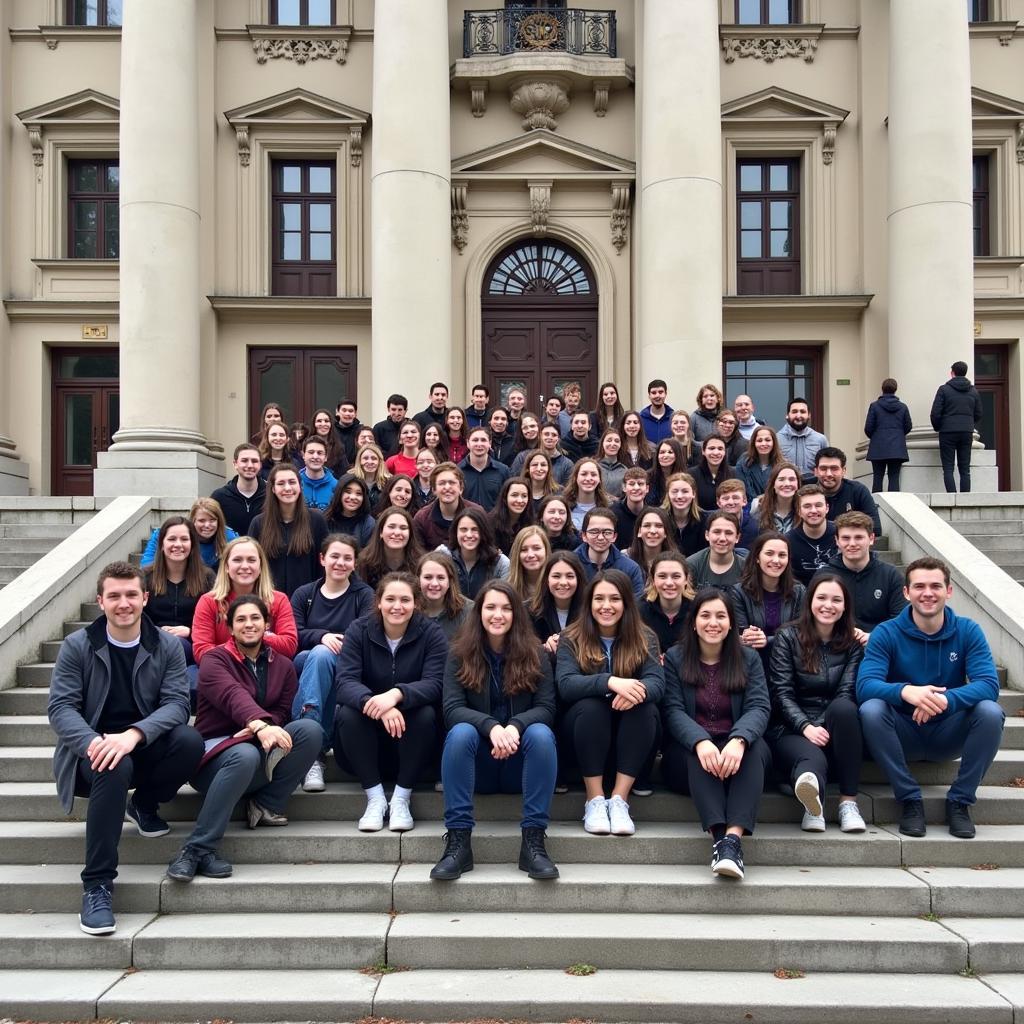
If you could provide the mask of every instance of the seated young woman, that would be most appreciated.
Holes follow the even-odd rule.
[[[446,433],[442,429],[441,425],[434,423],[429,423],[423,431],[422,450],[428,451],[435,457],[435,464],[448,461],[453,461],[450,451]]]
[[[265,643],[269,614],[266,604],[255,594],[238,595],[227,608],[226,621],[231,634],[228,642],[208,653],[200,666],[196,728],[204,738],[206,750],[192,783],[204,800],[189,838],[167,868],[168,878],[189,883],[197,873],[218,879],[232,875],[232,865],[218,856],[217,849],[236,804],[244,797],[248,827],[288,825],[286,810],[288,799],[316,757],[323,737],[318,723],[309,720],[291,721],[291,710],[297,684],[293,664]]]
[[[329,409],[321,408],[315,411],[311,420],[311,432],[308,436],[315,435],[323,440],[327,451],[325,466],[337,478],[349,470],[349,461],[344,446],[339,442],[338,437],[334,429],[335,419]],[[295,451],[301,451],[301,441],[293,447]]]
[[[193,523],[184,516],[172,516],[165,520],[157,532],[156,554],[151,566],[146,571],[146,588],[149,594],[145,613],[157,627],[179,638],[185,655],[194,710],[198,674],[191,638],[195,612],[199,599],[213,586],[214,572],[204,565],[199,553],[199,539]]]
[[[652,467],[654,459],[654,450],[646,436],[639,414],[634,410],[629,410],[624,413],[620,425],[622,440],[622,461],[631,466],[639,467],[646,470]]]
[[[796,515],[795,495],[800,486],[800,473],[792,463],[781,462],[771,472],[767,481],[764,493],[751,501],[750,516],[755,519],[760,530],[774,530],[784,535],[796,524]]]
[[[681,552],[671,550],[660,553],[654,557],[650,567],[645,599],[639,603],[640,614],[644,623],[656,636],[662,657],[681,639],[690,604],[694,594],[689,566]]]
[[[704,512],[714,511],[717,507],[717,487],[723,480],[736,478],[736,473],[728,463],[726,457],[726,443],[715,433],[703,441],[701,456],[691,474],[696,484],[696,498],[699,508]]]
[[[531,602],[541,585],[543,567],[547,558],[551,552],[550,544],[543,529],[535,525],[527,525],[519,531],[512,546],[509,559],[510,563],[508,581],[522,602],[527,604]]]
[[[707,587],[694,597],[682,640],[665,655],[665,694],[661,709],[663,718],[662,773],[669,788],[693,797],[703,828],[713,839],[711,870],[716,874],[741,880],[745,874],[741,837],[753,833],[771,755],[763,737],[769,720],[770,704],[762,664],[755,651],[741,646],[731,601],[724,591]]]
[[[437,550],[450,556],[457,569],[461,593],[474,600],[482,586],[491,579],[504,579],[508,577],[510,564],[508,557],[497,548],[487,512],[477,508],[466,508],[454,518],[450,527],[448,545],[441,545]]]
[[[302,463],[292,448],[287,428],[281,423],[272,423],[265,431],[258,445],[258,450],[262,460],[261,478],[265,480],[273,468],[278,465],[290,465],[297,470],[302,467]]]
[[[195,528],[197,536],[197,547],[203,563],[215,572],[226,544],[237,537],[239,533],[227,526],[224,513],[218,501],[212,498],[200,497],[193,504],[187,517]],[[139,564],[144,569],[153,564],[159,547],[158,540],[159,528],[152,530]]]
[[[265,603],[269,616],[263,640],[267,646],[289,659],[296,654],[298,639],[293,613],[287,595],[273,588],[267,560],[258,542],[247,536],[236,538],[227,545],[212,588],[198,600],[193,618],[192,636],[193,654],[197,664],[201,665],[204,655],[217,646],[227,643],[231,637],[226,615],[229,604],[238,596],[255,594]]]
[[[263,511],[253,518],[250,528],[252,536],[258,540],[266,555],[274,586],[289,596],[301,586],[318,578],[320,574],[319,551],[329,531],[323,514],[308,507],[302,494],[300,477],[293,467],[280,465],[273,468],[267,478],[267,490]]]
[[[412,788],[436,750],[437,716],[448,644],[439,626],[416,609],[419,588],[415,577],[405,571],[385,575],[376,588],[374,612],[354,621],[347,631],[336,671],[338,711],[335,721],[334,754],[341,770],[356,776],[367,797],[367,806],[357,825],[360,831],[380,831],[388,818],[390,831],[403,832],[415,827],[410,807]],[[390,803],[386,798],[383,781],[396,779]]]
[[[421,599],[420,610],[440,627],[449,643],[468,616],[474,604],[473,600],[466,597],[461,593],[456,566],[449,556],[437,550],[423,555],[419,561],[416,572],[419,582]]]
[[[384,485],[373,512],[377,519],[389,508],[403,509],[412,516],[416,514],[420,507],[417,487],[411,479],[403,473],[397,473],[390,476]]]
[[[856,678],[864,650],[855,638],[853,612],[849,591],[840,576],[826,572],[813,578],[797,621],[784,626],[777,632],[770,660],[769,684],[774,712],[768,737],[778,777],[791,783],[804,811],[801,827],[805,831],[824,832],[826,827],[823,804],[826,783],[831,772],[839,785],[838,821],[842,832],[863,832],[867,827],[856,803],[863,757],[863,741],[855,692]]]
[[[495,506],[489,514],[497,547],[506,555],[510,555],[512,546],[518,532],[523,528],[533,523],[533,512],[528,481],[520,477],[509,477],[501,486]]]
[[[323,755],[330,746],[336,705],[335,672],[345,633],[354,620],[370,612],[373,606],[373,590],[354,573],[358,548],[353,536],[333,532],[324,541],[319,555],[324,577],[301,587],[292,595],[291,604],[299,638],[299,649],[293,660],[299,680],[292,713],[294,718],[308,718],[320,723],[323,735],[320,755],[310,768],[303,782],[303,790],[318,793],[324,789]]]
[[[632,835],[635,831],[627,799],[636,777],[641,773],[658,738],[657,706],[665,687],[657,641],[641,621],[629,576],[615,569],[597,572],[585,589],[580,616],[560,633],[556,659],[556,682],[560,701],[569,706],[562,720],[562,734],[568,749],[574,752],[585,786],[584,830],[593,834]],[[605,798],[605,775],[613,778],[609,798]]]
[[[757,651],[767,674],[773,639],[780,626],[796,618],[803,604],[805,587],[793,577],[788,543],[778,531],[770,530],[758,534],[743,565],[739,582],[733,585],[731,592],[741,644]]]
[[[376,521],[371,511],[370,493],[366,481],[354,473],[345,473],[339,479],[330,503],[323,514],[330,532],[345,534],[353,537],[359,551],[370,541]]]
[[[401,473],[410,478],[416,475],[415,457],[423,446],[423,433],[419,424],[413,420],[406,420],[401,425],[399,431],[399,451],[386,460],[386,467],[391,474]]]
[[[437,459],[433,452],[427,449],[422,449],[416,457],[417,476],[412,479],[413,493],[413,499],[411,505],[418,510],[433,501],[435,497],[431,481],[432,476],[438,464]]]
[[[444,720],[447,731],[441,765],[444,799],[445,848],[429,876],[436,880],[454,880],[473,868],[471,836],[474,825],[473,793],[522,793],[521,842],[518,865],[531,879],[557,879],[559,871],[546,853],[545,838],[558,766],[553,728],[555,717],[555,690],[550,659],[541,651],[523,604],[509,584],[493,580],[484,587],[465,627],[458,633],[446,662],[443,689]]]
[[[771,473],[778,465],[784,461],[775,431],[768,426],[757,426],[751,434],[746,453],[737,461],[736,468],[737,475],[744,482],[747,497],[750,502],[764,493]]]
[[[667,479],[675,474],[687,472],[689,464],[682,445],[672,437],[660,440],[655,449],[654,463],[648,473],[648,493],[645,501],[652,506],[660,506],[667,495]]]
[[[626,553],[641,569],[645,579],[649,579],[649,571],[655,557],[660,553],[677,551],[672,524],[667,512],[660,508],[645,507],[637,517],[632,542]]]
[[[445,413],[445,431],[449,460],[459,463],[468,453],[467,440],[467,429],[465,413],[463,409],[457,406],[450,406]]]
[[[708,546],[703,520],[700,514],[696,493],[696,482],[690,473],[673,473],[666,481],[666,494],[661,506],[669,515],[676,545],[686,556],[695,554]]]
[[[357,570],[361,579],[374,589],[382,577],[393,572],[413,573],[423,552],[414,534],[411,515],[404,509],[392,507],[383,512],[377,519],[370,542],[360,553],[357,560]]]
[[[591,457],[584,457],[577,461],[561,495],[569,509],[573,526],[577,531],[581,530],[586,513],[596,507],[606,508],[610,507],[610,500],[601,482],[601,473],[597,460]]]
[[[579,546],[580,538],[572,523],[567,502],[560,494],[550,494],[540,502],[536,515],[536,521],[544,530],[553,551],[574,551]]]
[[[371,511],[379,499],[384,486],[391,475],[386,467],[382,449],[375,443],[371,443],[358,448],[355,463],[352,469],[353,474],[366,482]]]
[[[560,635],[563,629],[577,619],[581,609],[586,579],[584,569],[578,557],[572,551],[555,551],[548,556],[541,571],[541,583],[528,607],[532,617],[536,634],[553,661],[556,654]]]
[[[623,476],[628,466],[622,444],[622,435],[618,427],[608,427],[600,436],[597,455],[603,487],[609,498],[620,499],[623,493]]]

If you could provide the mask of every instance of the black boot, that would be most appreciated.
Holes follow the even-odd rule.
[[[474,865],[471,844],[471,829],[450,829],[445,835],[445,848],[441,858],[429,874],[432,880],[456,880],[465,872],[472,871]]]
[[[545,846],[545,829],[536,827],[522,829],[522,838],[518,866],[520,870],[527,872],[530,878],[544,880],[555,879],[559,877],[559,871],[548,855]]]

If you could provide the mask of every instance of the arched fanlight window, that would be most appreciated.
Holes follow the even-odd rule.
[[[565,246],[550,240],[519,242],[496,259],[485,282],[484,296],[591,296],[595,291],[588,269],[580,256]]]

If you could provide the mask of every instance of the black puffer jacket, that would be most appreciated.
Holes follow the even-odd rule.
[[[801,650],[796,625],[782,627],[776,634],[770,660],[769,683],[772,705],[772,718],[767,738],[776,739],[788,733],[800,734],[807,725],[822,725],[826,708],[836,698],[854,699],[857,672],[863,656],[862,646],[856,642],[848,651],[837,652],[824,645],[820,648],[820,668],[810,673],[803,668]]]
[[[870,439],[866,456],[869,461],[879,461],[894,460],[908,461],[908,453],[906,436],[912,429],[913,424],[908,407],[893,394],[883,394],[868,407],[863,433]]]
[[[966,432],[975,430],[982,417],[982,406],[980,396],[967,377],[953,377],[937,389],[930,413],[930,421],[933,429],[938,432]]]

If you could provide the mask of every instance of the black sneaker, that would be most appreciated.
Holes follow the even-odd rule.
[[[741,842],[739,837],[732,835],[727,835],[715,843],[712,860],[712,871],[717,875],[738,879],[744,879],[744,867]]]
[[[84,892],[79,920],[81,931],[91,935],[106,935],[114,933],[116,929],[116,923],[112,907],[112,890],[107,886],[100,884]]]
[[[450,829],[445,834],[445,848],[441,858],[430,872],[430,878],[434,880],[457,880],[463,873],[473,870],[474,865],[471,844],[471,829]]]
[[[903,800],[901,816],[899,823],[899,832],[910,837],[925,837],[927,829],[923,801],[917,798],[916,800]]]
[[[556,879],[560,876],[558,869],[548,855],[545,845],[545,831],[538,827],[522,828],[522,837],[518,865],[519,869],[528,873],[530,879],[547,880]]]
[[[197,873],[212,878],[228,878],[233,872],[233,866],[228,862],[220,858],[212,851],[200,851],[191,846],[186,845],[170,863],[166,872],[167,877],[180,882],[191,882]]]
[[[126,805],[125,816],[136,824],[139,834],[144,837],[151,838],[161,837],[170,833],[170,825],[154,811],[147,811],[137,807],[134,794],[129,797]]]
[[[956,838],[969,839],[974,838],[976,834],[975,826],[971,818],[969,804],[948,800],[945,805],[946,821],[949,827],[949,833]]]

